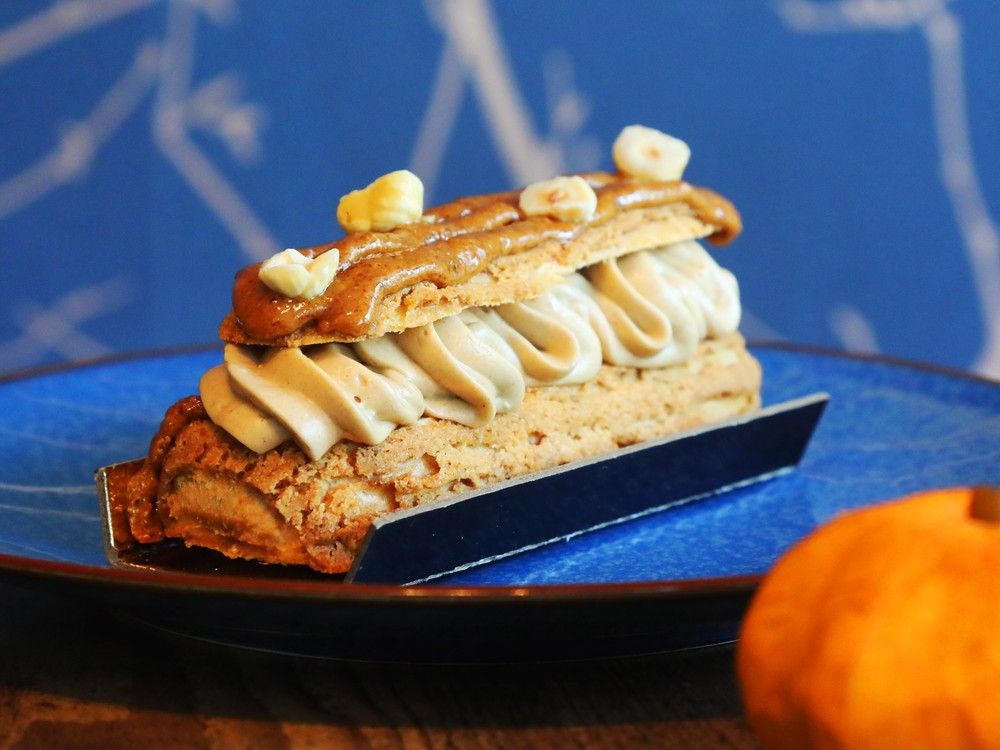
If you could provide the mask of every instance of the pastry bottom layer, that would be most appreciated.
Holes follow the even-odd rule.
[[[164,522],[166,535],[231,556],[284,564],[303,564],[327,573],[345,573],[372,520],[381,514],[458,493],[749,412],[759,407],[760,367],[745,348],[742,336],[736,334],[703,342],[689,362],[667,368],[646,370],[604,365],[595,380],[584,385],[530,388],[519,410],[503,414],[479,429],[429,417],[396,430],[377,447],[340,442],[318,461],[310,461],[290,442],[261,455],[253,454],[208,420],[196,420],[183,428],[163,464],[157,497],[157,513]]]

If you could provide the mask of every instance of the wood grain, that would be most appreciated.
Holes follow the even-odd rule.
[[[484,666],[418,666],[331,662],[243,651],[178,638],[111,617],[101,609],[0,583],[0,631],[0,748],[285,748],[354,747],[419,750],[426,748],[749,748],[756,747],[743,720],[733,674],[733,649],[718,648],[652,657],[587,663]]]

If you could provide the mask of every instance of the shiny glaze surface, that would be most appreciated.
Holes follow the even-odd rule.
[[[238,272],[233,291],[233,308],[239,323],[248,336],[261,341],[276,340],[314,321],[319,333],[361,337],[369,330],[379,302],[388,295],[426,281],[442,287],[461,283],[487,267],[496,258],[532,249],[548,241],[568,242],[584,228],[603,224],[621,211],[685,202],[700,220],[717,228],[709,239],[719,245],[729,242],[742,230],[739,215],[730,202],[712,191],[682,181],[658,183],[601,173],[584,175],[599,197],[594,219],[584,224],[565,223],[548,217],[525,217],[517,207],[518,191],[466,198],[426,211],[422,222],[389,231],[348,235],[340,241],[302,250],[313,257],[337,246],[341,255],[339,272],[324,294],[310,300],[285,297],[267,288],[258,279],[259,263],[247,267]]]
[[[183,428],[192,421],[207,418],[199,396],[187,396],[171,406],[166,412],[159,429],[151,441],[148,453],[142,466],[128,482],[126,508],[133,534],[141,541],[154,542],[163,539],[163,524],[157,515],[153,501],[158,488],[160,469],[167,454]]]

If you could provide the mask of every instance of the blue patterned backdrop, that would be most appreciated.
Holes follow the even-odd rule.
[[[409,166],[424,179],[430,203],[582,169],[610,168],[610,145],[621,126],[639,121],[688,140],[694,155],[686,177],[730,195],[745,215],[746,235],[719,255],[742,279],[747,334],[896,354],[1000,375],[1000,146],[995,132],[1000,108],[999,4],[994,0],[719,0],[366,2],[238,0],[3,0],[0,14],[0,370],[137,349],[211,340],[225,311],[235,269],[284,246],[315,244],[339,235],[333,213],[339,196],[386,171]]]

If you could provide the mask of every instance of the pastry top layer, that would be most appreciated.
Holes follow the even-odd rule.
[[[593,218],[577,224],[545,216],[526,216],[518,206],[519,192],[467,197],[426,211],[422,221],[385,232],[350,233],[340,241],[303,250],[311,258],[336,249],[341,257],[336,276],[324,293],[312,299],[290,298],[267,288],[258,277],[260,263],[239,272],[233,291],[233,309],[219,331],[224,341],[284,346],[357,341],[429,323],[473,306],[494,305],[529,299],[547,290],[573,271],[599,261],[684,240],[707,236],[716,244],[726,244],[742,230],[739,214],[729,201],[710,190],[681,181],[659,182],[603,173],[583,175],[598,197]]]

